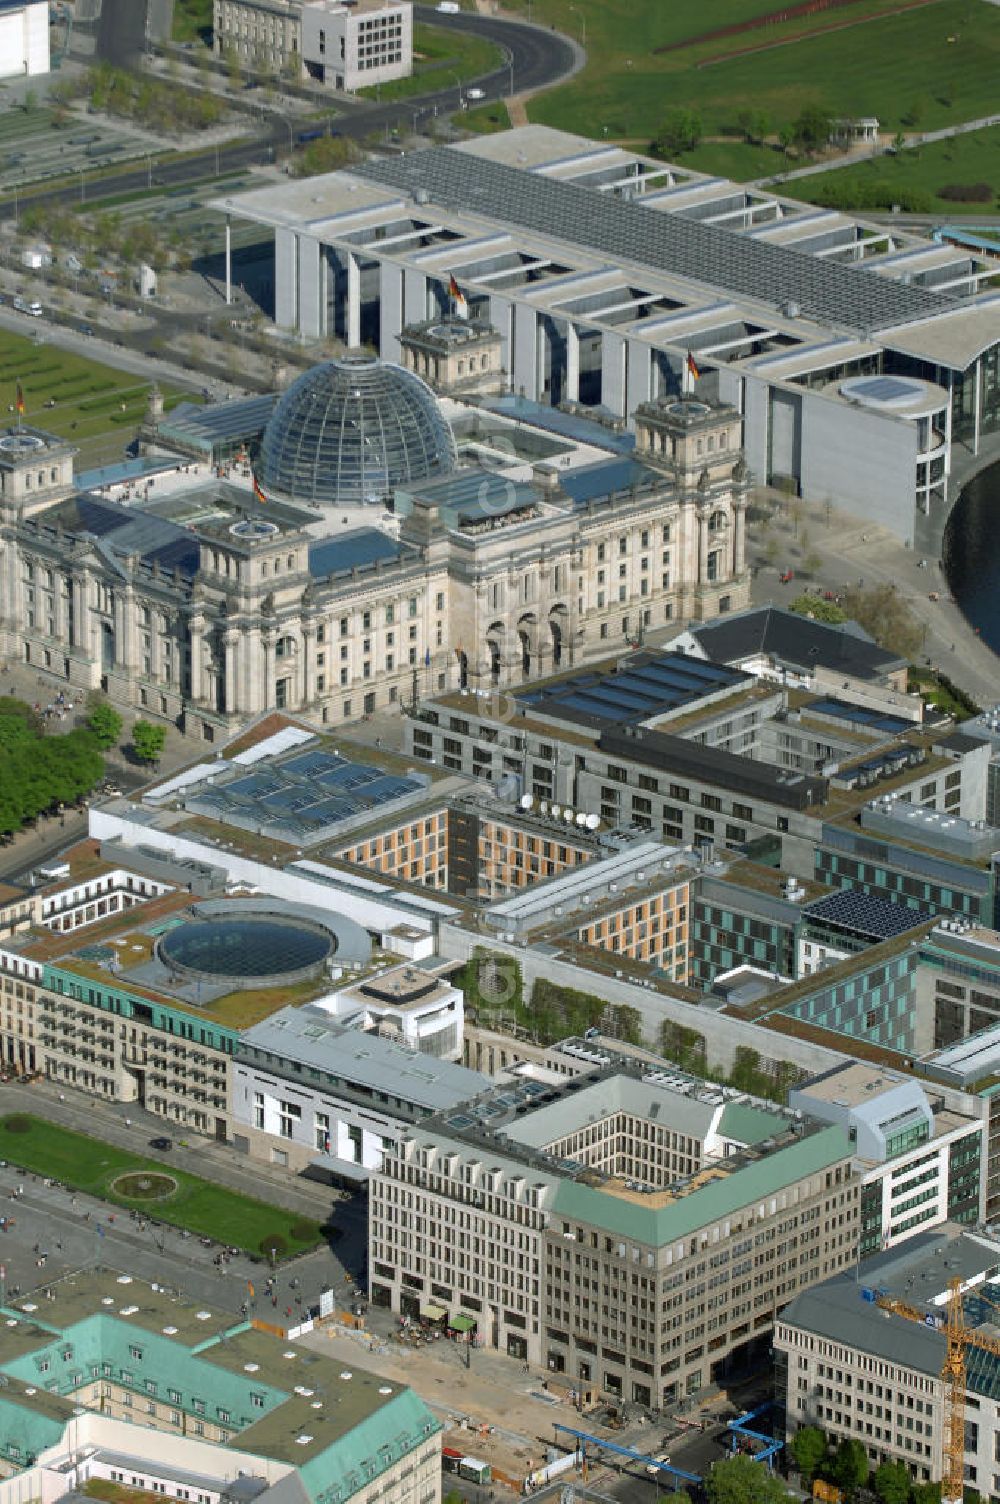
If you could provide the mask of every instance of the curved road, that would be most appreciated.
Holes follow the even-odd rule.
[[[460,96],[472,83],[482,89],[486,102],[551,86],[581,67],[584,57],[577,45],[560,34],[532,24],[469,13],[443,14],[428,6],[416,6],[417,19],[445,29],[463,31],[490,39],[504,50],[507,61],[487,75],[420,95],[384,104],[354,103],[335,117],[334,133],[356,139],[381,135],[399,127],[416,127],[434,116],[454,114],[460,106]],[[225,146],[206,148],[158,163],[155,174],[156,183],[179,188],[210,177],[226,175],[274,160],[275,151],[289,145],[290,126],[283,117],[274,117],[260,134]],[[103,182],[110,196],[144,191],[147,187],[147,167],[144,162],[132,170],[88,178],[88,196],[98,202]],[[75,182],[56,188],[43,186],[18,192],[19,208],[76,202],[80,191]],[[13,206],[13,197],[0,202],[0,213]]]

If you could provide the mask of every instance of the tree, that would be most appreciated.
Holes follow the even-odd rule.
[[[830,139],[832,128],[832,120],[828,112],[815,102],[804,107],[792,125],[794,142],[809,154],[813,154],[826,146]]]
[[[832,1466],[835,1481],[847,1497],[852,1497],[867,1480],[869,1473],[869,1460],[864,1447],[861,1442],[854,1438],[845,1438],[838,1447]]]
[[[866,588],[860,585],[844,591],[841,603],[847,617],[856,621],[882,646],[904,658],[912,659],[918,656],[922,640],[922,631],[906,601],[892,583],[886,583]]]
[[[875,1492],[883,1504],[908,1504],[911,1487],[911,1482],[906,1465],[899,1461],[885,1461],[879,1465],[873,1476],[872,1483]]]
[[[763,144],[770,128],[770,122],[766,112],[759,110],[743,109],[737,116],[737,123],[742,134],[749,144]]]
[[[705,1480],[704,1488],[709,1504],[784,1504],[788,1497],[785,1487],[763,1464],[744,1454],[713,1464]]]
[[[827,1454],[827,1437],[819,1426],[807,1425],[799,1428],[792,1439],[791,1450],[795,1464],[804,1480],[810,1481],[825,1459]]]
[[[356,148],[347,138],[340,136],[324,136],[308,144],[304,150],[296,154],[293,159],[293,174],[301,178],[333,171],[350,163],[356,157]]]
[[[106,750],[116,745],[121,734],[123,723],[122,717],[108,702],[99,702],[92,707],[87,719],[87,725],[101,748]]]
[[[164,727],[140,720],[134,724],[132,735],[132,745],[137,756],[142,762],[157,763],[162,753],[166,733]]]
[[[669,112],[665,118],[659,134],[654,144],[655,150],[662,156],[677,155],[694,149],[702,140],[702,124],[700,116],[695,111],[685,108],[678,108]]]

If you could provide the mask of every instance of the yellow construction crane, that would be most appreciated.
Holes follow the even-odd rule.
[[[962,1504],[964,1489],[966,1351],[970,1345],[1000,1357],[1000,1340],[966,1325],[963,1304],[963,1285],[960,1279],[950,1279],[945,1324],[946,1354],[941,1373],[944,1403],[942,1497],[943,1504]],[[877,1295],[876,1302],[884,1309],[921,1324],[928,1324],[928,1313],[906,1302],[887,1295]],[[994,1303],[977,1292],[978,1297],[990,1304]]]

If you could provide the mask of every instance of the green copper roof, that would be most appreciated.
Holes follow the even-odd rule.
[[[227,1429],[231,1447],[290,1464],[315,1504],[337,1504],[376,1478],[441,1428],[431,1411],[408,1388],[362,1369],[349,1370],[325,1355],[283,1343],[265,1333],[130,1278],[84,1271],[54,1284],[42,1327],[26,1301],[2,1311],[8,1323],[0,1363],[6,1386],[0,1390],[0,1454],[20,1467],[59,1439],[74,1409],[73,1395],[102,1377],[124,1388]]]
[[[723,1110],[718,1129],[720,1136],[744,1144],[757,1144],[787,1128],[787,1120],[777,1118],[775,1114],[745,1102],[730,1102]]]
[[[660,1206],[648,1204],[659,1198],[631,1199],[576,1181],[564,1180],[559,1183],[553,1205],[554,1216],[585,1223],[649,1247],[655,1248],[686,1236],[769,1195],[775,1194],[790,1184],[850,1157],[852,1145],[840,1127],[829,1127],[796,1139],[786,1147],[763,1153],[756,1161]],[[781,1125],[771,1118],[772,1132]]]

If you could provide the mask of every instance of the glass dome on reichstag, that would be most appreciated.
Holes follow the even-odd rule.
[[[318,365],[298,378],[278,402],[263,435],[258,474],[264,490],[294,501],[323,505],[382,503],[397,486],[450,473],[456,466],[456,449],[453,435],[430,388],[416,374],[370,355],[349,355]]]

